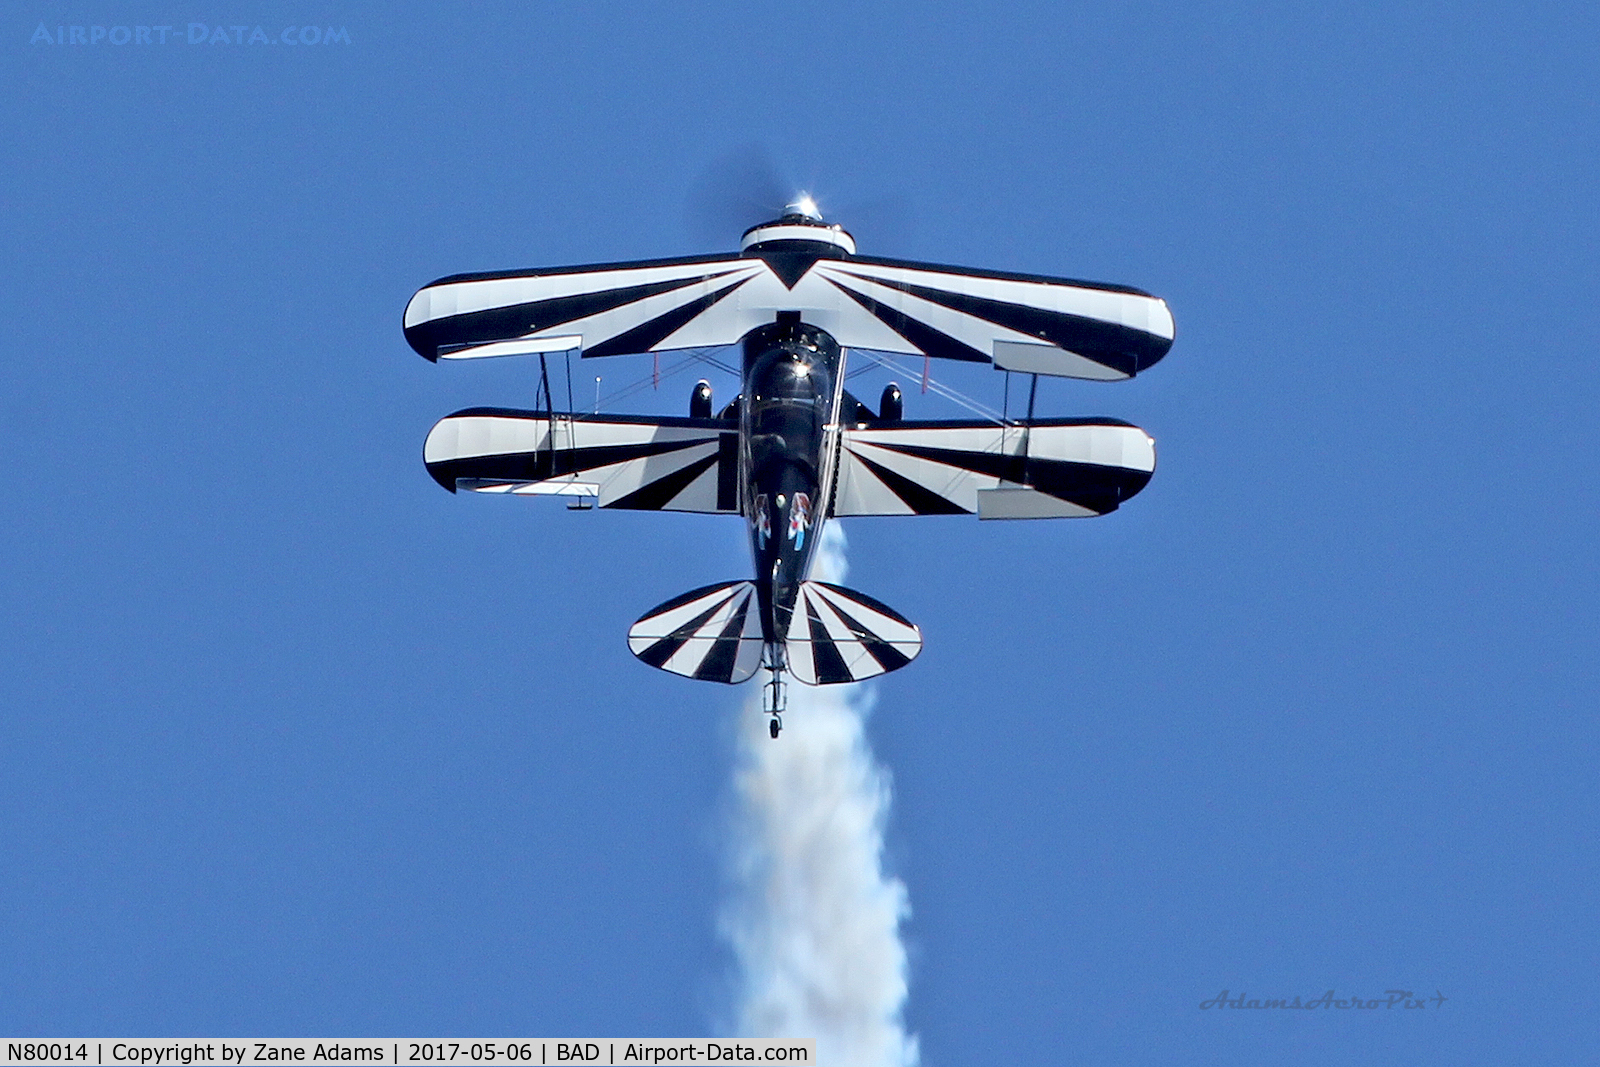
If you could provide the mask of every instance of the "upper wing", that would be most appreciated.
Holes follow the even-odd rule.
[[[1131,377],[1163,358],[1174,339],[1174,321],[1164,301],[1137,289],[1049,277],[978,271],[896,260],[855,257],[840,261],[823,260],[813,271],[867,316],[894,331],[913,351],[930,356],[993,363],[1001,369],[1078,378],[1113,380]],[[884,348],[880,345],[835,334],[840,343],[850,347]]]
[[[1001,369],[1102,380],[1128,378],[1159,360],[1173,343],[1173,319],[1164,302],[1139,290],[1057,278],[990,272],[860,256],[827,256],[780,250],[738,256],[700,257],[444,278],[418,291],[405,311],[405,334],[413,348],[428,359],[455,359],[580,349],[586,357],[732,344],[782,311],[799,311],[805,321],[825,330],[846,347],[993,363]]]
[[[589,356],[639,353],[664,349],[732,344],[744,333],[727,313],[714,311],[733,292],[768,269],[762,260],[723,256],[674,259],[521,272],[451,276],[435,282],[415,293],[404,314],[405,335],[413,348],[429,360],[582,349]]]
[[[598,497],[600,507],[716,513],[738,513],[738,433],[735,423],[709,419],[570,414],[475,407],[453,414],[437,423],[426,438],[424,459],[430,474],[446,488],[521,495],[555,495]]]
[[[1154,472],[1154,441],[1139,428],[1113,419],[1049,419],[1007,426],[968,421],[902,422],[889,426],[844,430],[833,515],[842,516],[976,513],[983,519],[1093,516],[1108,513],[1142,489]]]

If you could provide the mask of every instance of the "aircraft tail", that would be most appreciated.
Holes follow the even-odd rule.
[[[754,582],[736,581],[700,587],[657,606],[631,626],[627,640],[634,655],[651,666],[694,679],[736,684],[751,678],[761,666],[763,643]]]
[[[806,685],[823,685],[859,681],[898,669],[916,657],[921,648],[920,629],[892,609],[865,594],[821,581],[802,582],[785,644],[788,673]],[[695,679],[736,684],[751,678],[762,666],[763,643],[754,582],[735,581],[698,588],[655,607],[629,630],[629,650],[650,666]]]
[[[888,606],[860,592],[817,580],[803,582],[786,639],[790,674],[807,685],[824,685],[859,681],[902,668],[919,654],[922,642],[919,628]]]

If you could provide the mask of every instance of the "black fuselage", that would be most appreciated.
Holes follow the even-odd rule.
[[[742,509],[749,522],[762,629],[770,666],[782,667],[782,651],[801,582],[805,580],[831,503],[831,472],[827,469],[830,427],[835,426],[841,358],[838,345],[826,332],[780,316],[779,321],[744,337],[744,391],[740,414]]]

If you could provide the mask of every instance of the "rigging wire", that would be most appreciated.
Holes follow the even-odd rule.
[[[712,349],[687,349],[685,357],[664,368],[655,369],[641,378],[603,395],[599,400],[600,404],[609,406],[641,392],[647,388],[658,388],[660,380],[672,378],[695,362],[704,363],[737,379],[741,377],[738,370],[719,358],[708,354]]]
[[[927,382],[929,390],[964,407],[987,420],[1003,426],[1008,422],[1002,413],[967,396],[937,380],[930,377]],[[853,349],[884,368],[913,378],[922,376],[919,372],[897,361],[891,355],[863,349]]]
[[[693,364],[701,363],[737,379],[743,379],[740,370],[712,353],[724,345],[713,348],[684,349],[684,357],[665,367],[654,367],[642,377],[600,397],[601,405],[611,405],[635,395],[648,388],[658,388],[661,380],[674,377]],[[927,389],[987,420],[1001,426],[1011,425],[1008,413],[1010,376],[1007,372],[1004,408],[999,411],[970,397],[932,376],[927,379]],[[910,378],[920,379],[924,373],[897,360],[892,354],[857,348],[851,350],[865,357],[869,362],[848,369],[844,377],[847,381],[879,368]],[[571,352],[566,353],[568,379],[569,411],[571,407]],[[583,413],[572,413],[581,418]]]

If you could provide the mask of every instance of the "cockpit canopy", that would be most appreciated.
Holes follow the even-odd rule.
[[[758,359],[751,373],[754,406],[758,409],[769,401],[798,402],[808,404],[822,404],[831,394],[831,384],[827,370],[815,353],[805,349],[785,347],[768,352]]]

